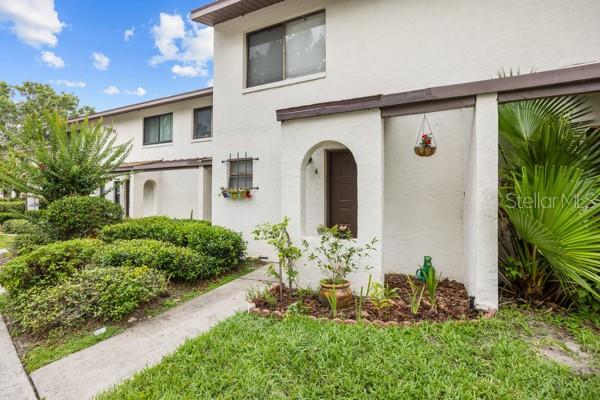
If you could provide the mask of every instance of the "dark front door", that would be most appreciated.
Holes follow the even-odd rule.
[[[328,226],[343,225],[349,227],[356,238],[357,232],[357,165],[351,152],[347,150],[340,151],[328,151]]]

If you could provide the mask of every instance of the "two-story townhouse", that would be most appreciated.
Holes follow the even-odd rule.
[[[162,104],[108,118],[123,139],[133,138],[139,145],[128,159],[130,216],[158,214],[189,216],[208,219],[243,233],[252,256],[272,254],[265,244],[251,240],[251,232],[258,223],[291,217],[290,230],[294,241],[318,242],[317,226],[347,224],[361,243],[377,237],[377,251],[367,260],[373,269],[351,276],[355,289],[371,274],[380,281],[386,272],[413,273],[425,255],[430,255],[443,276],[464,282],[477,307],[497,309],[498,104],[523,99],[600,91],[600,31],[596,29],[600,3],[592,0],[533,0],[529,1],[427,0],[219,0],[191,12],[193,21],[214,26],[214,90],[202,100],[213,105],[211,141],[196,143],[191,138],[193,109],[203,106],[200,99]],[[146,134],[146,117],[159,118],[148,125],[162,127],[160,116],[178,108],[185,114],[182,131],[175,127],[176,110],[173,114],[172,143],[143,144]],[[413,150],[422,122],[428,122],[438,145],[433,157],[418,157]],[[195,176],[183,178],[184,170],[146,171],[140,160],[169,165],[177,160],[192,160]],[[221,195],[221,188],[252,188],[252,197],[235,200]],[[302,283],[316,285],[320,273],[308,264],[300,266]],[[499,79],[502,71],[537,72]]]

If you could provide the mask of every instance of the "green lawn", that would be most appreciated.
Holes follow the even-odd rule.
[[[13,239],[13,236],[8,235],[0,233],[0,249],[4,249],[8,248]]]
[[[540,325],[571,332],[590,354],[597,367],[600,356],[600,338],[598,334],[598,320],[591,322],[575,317],[565,319],[540,315],[532,316],[507,308],[496,319],[461,325],[456,323],[428,324],[407,328],[379,328],[343,325],[300,317],[279,321],[241,313],[220,324],[205,334],[188,342],[158,365],[146,370],[112,391],[101,395],[101,399],[396,399],[593,399],[600,391],[600,375],[576,375],[567,368],[538,356],[531,344]]]

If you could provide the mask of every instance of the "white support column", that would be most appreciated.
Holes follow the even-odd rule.
[[[469,273],[469,294],[475,297],[475,305],[478,309],[493,310],[498,309],[498,250],[497,246],[498,228],[498,112],[497,93],[476,96],[475,122],[468,150],[469,156],[467,166],[464,227],[465,233],[465,259]]]
[[[194,219],[200,220],[205,219],[204,214],[204,192],[205,180],[204,169],[201,165],[197,170],[197,176],[198,174],[197,183],[197,187],[196,194],[197,198],[196,205],[196,209],[194,213]]]
[[[129,196],[130,196],[129,203],[129,207],[130,217],[133,218],[138,217],[137,213],[138,213],[137,207],[136,196],[138,196],[138,194],[135,186],[135,174],[130,172],[129,177],[130,184],[129,185],[130,191]]]

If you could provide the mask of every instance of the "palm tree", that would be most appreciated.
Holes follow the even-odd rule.
[[[502,156],[500,191],[500,261],[501,281],[511,294],[528,299],[558,300],[563,294],[573,298],[583,290],[588,295],[600,300],[600,214],[598,210],[600,199],[600,141],[596,122],[589,118],[590,110],[585,97],[562,97],[510,103],[500,106],[499,113],[500,149]]]

